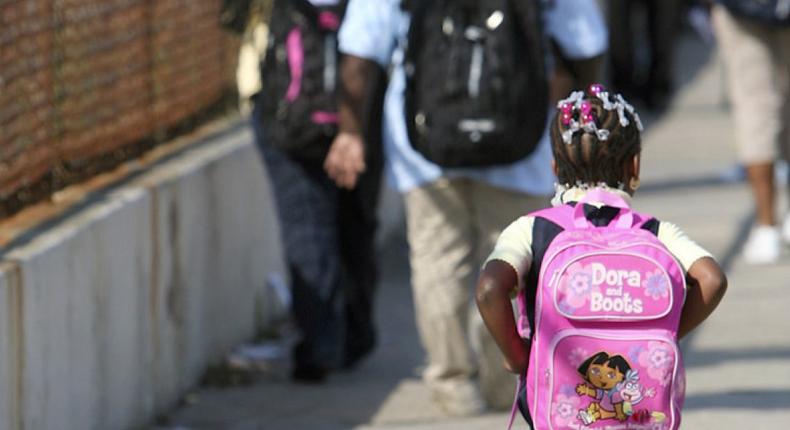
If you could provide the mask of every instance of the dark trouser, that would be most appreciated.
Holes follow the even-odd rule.
[[[646,7],[647,21],[647,41],[649,45],[650,58],[645,85],[647,91],[670,92],[672,88],[672,75],[674,42],[677,32],[681,2],[677,0],[641,0]],[[633,7],[637,0],[609,0],[608,12],[610,31],[610,52],[612,83],[616,90],[627,92],[634,89],[641,84],[637,79],[638,71],[635,62],[635,49],[634,40],[640,40],[635,37],[634,28],[646,28],[640,25],[633,26]]]
[[[297,160],[264,142],[257,106],[252,121],[256,136],[270,179],[278,211],[286,262],[291,276],[293,300],[293,315],[303,336],[294,351],[295,366],[329,369],[347,366],[374,347],[375,338],[372,311],[374,289],[377,273],[374,243],[376,227],[376,211],[381,173],[381,159],[375,152],[367,163],[367,170],[354,190],[340,190],[326,175],[320,163],[313,164]]]

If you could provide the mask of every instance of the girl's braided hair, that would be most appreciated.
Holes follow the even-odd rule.
[[[613,188],[623,188],[627,179],[626,162],[641,152],[641,121],[631,105],[618,95],[611,98],[602,86],[595,84],[586,93],[575,92],[569,98],[558,103],[558,111],[550,126],[552,152],[556,163],[558,180],[561,185],[572,186],[579,184],[593,186],[603,183]]]

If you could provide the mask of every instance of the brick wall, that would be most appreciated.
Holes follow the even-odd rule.
[[[3,204],[16,201],[14,208],[55,189],[74,178],[80,178],[106,164],[107,157],[117,161],[136,153],[128,149],[144,141],[155,141],[218,102],[232,85],[232,72],[237,56],[237,41],[217,25],[222,0],[0,0],[0,200]],[[24,196],[37,188],[37,196]]]

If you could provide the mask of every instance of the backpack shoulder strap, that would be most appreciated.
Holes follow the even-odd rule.
[[[432,1],[422,0],[402,0],[401,7],[409,16],[410,23],[407,38],[407,46],[406,55],[413,59],[414,51],[414,47],[421,46],[421,42],[423,38],[422,31],[422,22],[425,15],[428,11],[429,6],[431,6]]]
[[[538,285],[538,280],[546,251],[553,240],[573,223],[566,221],[573,208],[563,206],[545,209],[530,213],[534,218],[531,249],[532,253],[532,265],[522,280],[524,287],[523,294],[519,294],[517,302],[519,309],[519,327],[523,335],[528,334],[524,332],[535,325],[535,311],[534,306]]]
[[[287,0],[286,2],[291,4],[293,8],[306,18],[311,25],[315,25],[324,30],[329,30],[336,31],[339,26],[347,8],[348,0],[339,0],[337,4],[324,7],[318,7],[314,5],[308,0]],[[337,17],[331,21],[338,21],[328,25],[326,21],[326,17],[327,11]]]
[[[565,230],[576,228],[573,221],[573,212],[578,202],[571,202],[564,205],[545,209],[534,212],[529,215],[544,218],[560,226]],[[588,205],[585,208],[585,217],[595,225],[606,225],[618,214],[618,208],[607,206],[599,208]],[[639,228],[649,231],[657,236],[660,225],[660,221],[650,215],[634,212],[634,228]]]
[[[572,206],[565,205],[549,208],[533,212],[528,215],[535,217],[532,232],[532,243],[531,248],[533,256],[532,266],[524,276],[524,291],[516,297],[519,311],[517,324],[521,334],[525,335],[524,331],[535,326],[535,302],[537,293],[538,279],[546,251],[553,240],[563,231],[572,225]],[[516,413],[520,410],[525,419],[532,427],[532,419],[526,406],[526,398],[523,403],[519,400],[523,389],[526,385],[526,374],[520,375],[508,425],[508,429],[512,428]],[[528,341],[531,347],[531,336]]]
[[[317,8],[308,0],[289,0],[293,7],[305,16],[313,20],[313,18],[317,18]]]
[[[641,214],[636,214],[643,219],[637,224],[637,227],[650,232],[654,235],[658,236],[660,225],[660,221],[656,218]]]
[[[564,230],[573,229],[573,205],[569,204],[565,204],[560,206],[552,207],[536,211],[531,213],[532,216],[545,219],[559,226]]]

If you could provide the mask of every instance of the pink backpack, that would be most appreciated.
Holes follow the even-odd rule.
[[[547,219],[564,229],[549,244],[542,261],[535,298],[534,327],[528,372],[518,391],[526,395],[526,404],[535,429],[635,429],[666,430],[679,428],[685,389],[685,374],[676,338],[685,295],[685,275],[680,265],[653,233],[641,227],[652,219],[631,211],[625,201],[617,195],[600,190],[592,190],[574,208],[568,205],[536,212],[534,216]],[[584,216],[584,202],[599,202],[621,210],[606,227],[595,227]],[[530,338],[530,327],[526,317],[526,299],[523,290],[519,297],[519,331],[524,338]]]

